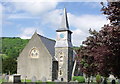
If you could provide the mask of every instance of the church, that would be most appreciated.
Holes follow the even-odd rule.
[[[36,32],[33,35],[28,43],[19,55],[18,59],[17,68],[17,74],[20,74],[22,78],[26,77],[28,79],[32,79],[30,78],[34,77],[38,80],[44,81],[42,80],[45,79],[47,80],[45,81],[53,81],[57,80],[61,81],[68,82],[71,80],[73,72],[74,72],[75,64],[75,59],[74,61],[75,53],[72,48],[71,36],[72,32],[69,28],[68,20],[67,15],[66,9],[64,7],[64,12],[62,16],[61,24],[60,26],[56,31],[57,36],[56,37],[56,41],[45,37],[40,35]]]

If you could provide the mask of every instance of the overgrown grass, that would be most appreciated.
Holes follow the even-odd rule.
[[[2,79],[0,79],[0,84],[3,82],[8,82],[6,80]]]
[[[85,82],[85,78],[82,76],[75,76],[71,79],[74,81],[76,81],[76,80],[80,83],[84,83]]]
[[[2,79],[0,79],[0,84],[2,83]]]
[[[57,84],[54,82],[45,82],[48,84]]]
[[[22,79],[21,82],[33,82],[30,80],[26,80]]]

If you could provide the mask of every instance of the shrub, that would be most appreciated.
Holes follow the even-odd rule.
[[[98,75],[96,77],[96,82],[99,83],[101,82],[101,77],[102,76]]]
[[[85,78],[82,76],[75,76],[71,79],[74,81],[76,81],[76,80],[80,83],[84,83],[85,82]]]

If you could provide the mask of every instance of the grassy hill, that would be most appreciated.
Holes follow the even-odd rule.
[[[28,42],[30,40],[28,39],[22,39],[18,37],[2,37],[0,40],[0,44],[2,44],[2,49],[0,49],[0,52],[3,58],[7,58],[8,57],[13,58],[17,58],[19,54]]]
[[[28,43],[29,39],[22,39],[18,37],[4,37],[0,38],[0,45],[3,45],[1,46],[3,47],[0,46],[0,57],[2,57],[2,73],[11,74],[12,74],[16,73],[17,69],[17,61],[16,60],[19,55],[19,54],[23,49],[27,43]]]

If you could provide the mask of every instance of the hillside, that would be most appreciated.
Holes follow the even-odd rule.
[[[3,53],[1,54],[3,58],[10,58],[8,57],[12,58],[16,58],[20,55],[19,54],[28,42],[30,40],[28,39],[22,39],[18,37],[2,37],[0,40],[0,44],[2,44],[2,49],[0,49],[0,53]]]

